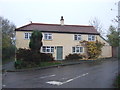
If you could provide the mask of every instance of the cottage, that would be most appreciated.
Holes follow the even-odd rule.
[[[63,17],[61,17],[60,22],[60,24],[49,24],[37,23],[33,23],[31,22],[30,24],[20,27],[16,29],[15,28],[16,34],[16,47],[19,48],[29,48],[29,43],[31,34],[33,30],[38,30],[42,32],[43,36],[43,45],[41,49],[41,52],[46,53],[51,53],[55,59],[56,60],[61,60],[65,59],[65,56],[69,54],[77,53],[84,54],[86,53],[85,47],[82,45],[81,45],[80,41],[86,40],[87,41],[95,41],[97,40],[103,43],[105,43],[105,45],[102,49],[102,53],[100,57],[104,58],[107,57],[112,57],[112,54],[111,47],[108,42],[105,41],[107,40],[104,40],[93,26],[74,25],[66,25],[65,26]]]

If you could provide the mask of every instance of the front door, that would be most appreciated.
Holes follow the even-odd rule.
[[[57,46],[57,60],[62,60],[63,58],[63,47],[61,46]]]

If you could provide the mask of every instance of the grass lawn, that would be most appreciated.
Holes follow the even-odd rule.
[[[41,62],[40,66],[42,67],[54,65],[63,64],[60,62],[52,61],[54,62]]]
[[[22,62],[18,62],[17,67],[16,65],[16,69],[26,69],[30,68],[43,67],[55,65],[62,64],[61,62],[55,61],[50,61],[48,62],[41,62],[38,64],[33,63],[29,63],[23,66],[21,65],[24,65],[20,63]]]

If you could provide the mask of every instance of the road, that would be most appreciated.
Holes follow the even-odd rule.
[[[8,88],[113,88],[113,82],[118,73],[118,61],[116,60],[110,60],[106,61],[93,63],[87,63],[74,65],[57,67],[46,69],[38,70],[34,71],[18,72],[7,72],[6,75],[3,75],[3,87]]]

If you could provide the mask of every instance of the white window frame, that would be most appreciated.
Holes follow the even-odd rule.
[[[30,39],[32,33],[26,32],[24,34],[24,39]],[[27,33],[27,37],[26,35]]]
[[[72,53],[84,53],[84,47],[80,46],[76,46],[72,47]],[[73,50],[74,47],[75,50]],[[82,52],[81,50],[82,47]],[[78,48],[78,52],[77,50]]]
[[[44,33],[44,40],[52,40],[52,33]],[[46,37],[46,35],[47,35],[47,36]]]
[[[82,35],[80,34],[74,34],[74,39],[76,41],[80,41],[82,40]],[[76,36],[77,38],[77,40],[75,38]]]
[[[54,53],[55,47],[53,46],[42,46],[42,52],[45,53]],[[43,49],[44,47],[45,51]]]
[[[88,41],[95,41],[95,35],[88,35]]]

